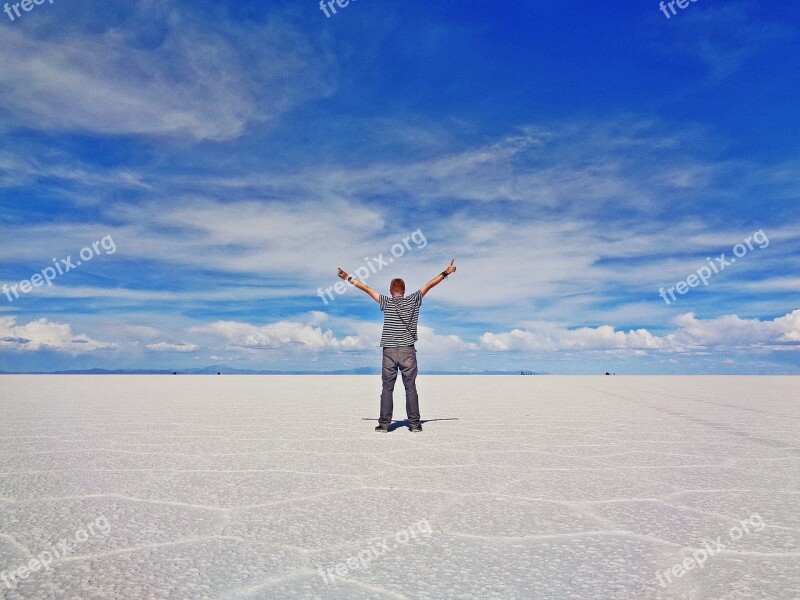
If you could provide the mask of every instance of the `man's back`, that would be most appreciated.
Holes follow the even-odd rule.
[[[384,322],[380,345],[384,347],[396,347],[413,345],[417,340],[417,325],[422,298],[421,292],[418,291],[408,296],[391,297],[380,294],[380,307],[384,314]]]

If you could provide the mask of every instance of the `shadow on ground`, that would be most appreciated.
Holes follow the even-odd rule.
[[[410,429],[411,425],[409,420],[405,419],[406,420],[393,420],[389,426],[388,431],[391,432],[398,428],[405,427]],[[421,419],[419,424],[424,425],[427,423],[439,421],[447,421],[458,420],[458,418],[442,418],[438,419],[427,419],[429,420]],[[379,419],[371,418],[364,418],[361,420],[369,421],[373,421],[377,423]]]

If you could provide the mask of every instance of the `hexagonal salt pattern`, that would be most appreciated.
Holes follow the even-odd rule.
[[[48,598],[99,599],[467,599],[800,599],[800,379],[776,377],[455,377],[422,375],[419,380],[424,432],[413,435],[401,422],[388,434],[374,434],[380,382],[376,377],[164,377],[0,376],[0,598],[12,600]],[[402,421],[402,385],[397,385],[395,418]]]

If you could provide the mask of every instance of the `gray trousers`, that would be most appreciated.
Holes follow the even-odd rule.
[[[406,411],[409,422],[413,425],[420,424],[418,396],[415,382],[418,371],[415,346],[389,347],[383,349],[382,372],[382,386],[380,416],[379,422],[381,426],[388,427],[392,420],[393,410],[393,392],[399,369],[401,374],[406,393]]]

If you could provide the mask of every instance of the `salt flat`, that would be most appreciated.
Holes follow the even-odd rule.
[[[402,425],[387,435],[375,432],[381,378],[364,376],[254,377],[232,376],[0,376],[0,573],[0,598],[139,599],[270,598],[502,599],[800,598],[800,377],[576,377],[422,376],[419,381],[424,433],[412,434]],[[395,393],[395,419],[405,419],[401,383]],[[43,567],[49,553],[65,555]]]

